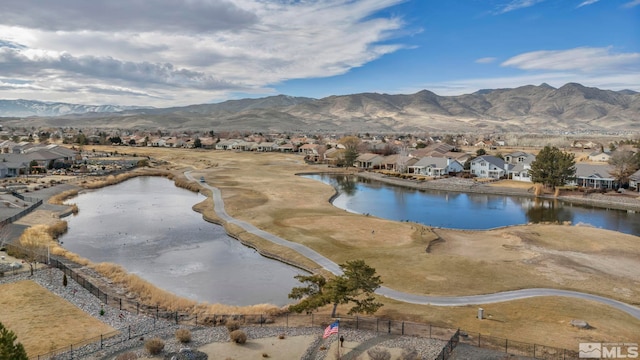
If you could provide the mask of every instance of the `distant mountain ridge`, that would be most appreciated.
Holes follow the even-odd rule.
[[[48,102],[29,100],[17,99],[19,100],[0,100],[0,117],[18,117],[41,116],[57,116],[73,114],[96,113],[108,113],[140,108],[141,107],[128,106],[106,105],[84,105],[56,102]]]
[[[361,132],[472,131],[476,129],[499,132],[539,132],[548,130],[585,131],[607,131],[611,130],[640,131],[640,93],[628,90],[614,91],[588,87],[574,83],[569,83],[559,88],[555,88],[547,84],[522,86],[517,88],[481,90],[474,93],[456,96],[440,96],[428,90],[406,95],[395,95],[372,93],[332,96],[318,99],[281,95],[255,99],[232,100],[214,104],[193,105],[182,107],[143,109],[130,109],[114,113],[103,113],[20,120],[55,126],[83,126],[125,128],[199,129],[289,132],[299,131],[312,132]],[[0,116],[4,115],[0,107]]]

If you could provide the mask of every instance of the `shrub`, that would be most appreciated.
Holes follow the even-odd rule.
[[[389,360],[391,359],[391,355],[389,351],[385,349],[379,348],[373,348],[369,350],[368,349],[367,354],[371,360]]]
[[[413,349],[404,349],[400,357],[401,360],[418,360],[421,358],[420,357],[417,350]]]
[[[246,343],[247,337],[245,333],[241,330],[236,330],[230,333],[230,335],[231,341],[235,342],[237,344],[242,344]]]
[[[176,335],[176,339],[182,343],[187,343],[191,341],[191,334],[190,330],[186,329],[182,328],[184,329],[180,329],[176,330],[175,337]]]
[[[239,330],[240,326],[239,322],[238,322],[234,320],[229,320],[231,321],[227,321],[225,325],[227,329],[230,333],[234,331]]]
[[[134,360],[138,359],[138,356],[133,352],[126,352],[124,353],[119,355],[114,359],[117,360]]]
[[[159,338],[153,338],[151,339],[146,341],[145,344],[145,348],[149,354],[154,355],[156,355],[163,351],[165,345],[163,341]]]

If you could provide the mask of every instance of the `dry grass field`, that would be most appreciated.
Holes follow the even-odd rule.
[[[179,172],[192,168],[194,177],[204,176],[207,182],[221,189],[227,213],[286,239],[304,244],[338,263],[357,258],[363,259],[377,270],[387,287],[412,293],[434,295],[468,295],[526,288],[543,287],[577,290],[614,298],[638,306],[640,297],[640,241],[639,237],[583,226],[553,225],[524,225],[488,231],[435,230],[418,224],[392,221],[349,213],[334,207],[328,201],[335,189],[295,174],[339,170],[304,164],[300,156],[269,153],[237,153],[233,152],[153,149],[136,149],[136,153],[167,161],[169,169]],[[536,298],[495,305],[505,312],[504,321],[482,322],[483,331],[510,338],[519,333],[519,340],[528,339],[573,348],[579,339],[600,337],[614,341],[639,339],[640,321],[606,307],[570,299],[556,298]],[[463,324],[473,310],[457,308],[438,308],[401,304],[384,299],[386,305],[381,312],[398,316],[414,314],[422,321],[436,321],[452,325]],[[568,326],[566,316],[599,322],[601,331],[579,333]],[[540,322],[534,327],[526,326],[528,309],[539,309],[535,318]],[[205,216],[215,218],[210,200],[198,206]],[[240,231],[238,238],[261,242]],[[425,248],[435,239],[429,253]],[[278,253],[279,249],[271,247],[270,251]]]
[[[613,298],[638,305],[640,297],[640,241],[638,237],[587,227],[560,225],[538,225],[518,226],[488,231],[435,230],[415,223],[397,222],[349,213],[334,207],[327,201],[334,191],[330,186],[295,175],[306,172],[341,171],[321,166],[305,165],[301,156],[270,153],[242,153],[215,151],[148,148],[135,148],[135,153],[163,161],[162,168],[172,172],[177,180],[183,172],[191,169],[195,178],[203,176],[208,183],[221,189],[228,214],[284,238],[306,245],[338,263],[353,259],[363,259],[379,273],[386,286],[410,293],[433,295],[466,295],[535,287],[547,287],[583,291]],[[377,315],[429,322],[521,341],[540,343],[574,349],[579,341],[639,341],[640,321],[606,306],[565,298],[533,298],[524,300],[482,306],[493,317],[480,323],[475,317],[477,307],[438,307],[409,305],[382,298],[385,305]],[[242,240],[310,267],[316,267],[308,259],[248,234],[232,226],[226,226],[227,230]],[[206,217],[215,220],[212,203],[210,199],[194,207]],[[584,319],[596,328],[589,330],[578,330],[568,325],[571,319]],[[99,150],[124,152],[123,148],[95,147]]]
[[[0,285],[0,321],[9,329],[17,335],[17,341],[23,344],[28,355],[33,356],[49,352],[71,344],[76,344],[87,339],[115,331],[113,328],[97,320],[67,301],[51,293],[33,281],[24,280],[19,282]]]

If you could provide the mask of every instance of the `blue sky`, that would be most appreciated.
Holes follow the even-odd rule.
[[[107,1],[63,0],[3,0],[0,6],[0,95],[2,99],[26,99],[91,104],[147,105],[161,107],[215,102],[246,97],[261,97],[279,94],[320,98],[325,96],[369,92],[407,94],[426,89],[441,95],[457,95],[489,88],[501,88],[546,83],[558,87],[570,82],[612,90],[631,89],[640,92],[640,0],[189,0],[111,0]]]

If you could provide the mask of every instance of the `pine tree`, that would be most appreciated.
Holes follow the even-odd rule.
[[[541,183],[546,187],[554,189],[558,186],[564,185],[567,181],[574,178],[576,169],[575,164],[574,155],[570,153],[565,153],[555,147],[545,146],[538,154],[535,161],[531,162],[531,178],[534,183]]]
[[[29,359],[24,348],[22,344],[18,343],[15,343],[17,336],[11,331],[5,328],[1,322],[0,324],[0,360],[27,360]]]

